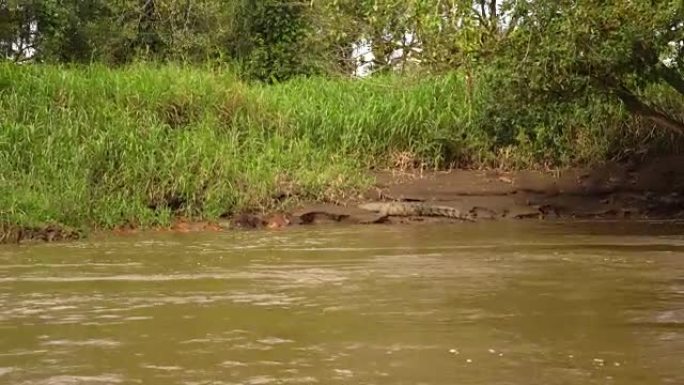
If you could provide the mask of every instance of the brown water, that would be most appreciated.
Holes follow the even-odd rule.
[[[665,224],[487,224],[472,225],[323,228],[297,231],[119,237],[79,243],[0,248],[0,384],[548,384],[684,384],[684,227]]]

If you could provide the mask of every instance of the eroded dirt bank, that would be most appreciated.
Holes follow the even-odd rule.
[[[684,219],[684,157],[668,157],[645,162],[639,165],[619,164],[609,164],[593,169],[570,169],[558,172],[523,171],[513,172],[454,170],[446,172],[408,173],[386,172],[376,174],[376,187],[364,195],[362,200],[373,201],[421,201],[431,204],[454,207],[480,220],[621,218],[648,219]],[[369,223],[448,222],[449,218],[384,217],[358,209],[355,201],[347,204],[304,205],[293,212],[289,217],[291,224],[299,225],[326,222]]]

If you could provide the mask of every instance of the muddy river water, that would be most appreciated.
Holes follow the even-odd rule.
[[[343,227],[321,227],[289,231],[139,235],[102,238],[74,243],[0,247],[0,384],[433,384],[684,384],[684,226],[664,223],[498,223],[477,224]]]

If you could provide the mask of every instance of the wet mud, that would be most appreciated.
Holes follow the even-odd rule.
[[[443,172],[402,173],[388,172],[376,174],[376,183],[373,189],[364,194],[362,201],[407,201],[453,207],[479,220],[564,219],[684,219],[684,157],[667,157],[645,162],[640,165],[611,163],[592,169],[570,169],[557,172],[527,171],[508,172],[471,170],[455,170]],[[449,218],[419,217],[382,217],[357,209],[358,201],[342,205],[304,205],[293,213],[293,223],[308,224],[333,222],[350,223],[393,223],[446,222],[457,221]]]

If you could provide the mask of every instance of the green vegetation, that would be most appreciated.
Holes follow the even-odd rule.
[[[320,2],[278,0],[246,1],[18,0],[0,4],[0,114],[0,233],[27,226],[68,225],[80,228],[165,225],[175,216],[210,219],[247,210],[269,210],[285,203],[275,196],[288,195],[291,200],[344,200],[368,184],[368,169],[397,166],[534,168],[580,166],[653,154],[680,153],[684,128],[684,8],[682,0],[598,2],[594,1],[442,0],[344,0]],[[351,55],[355,41],[372,44],[374,74],[366,80],[349,77],[356,64]]]
[[[173,216],[212,219],[239,211],[271,209],[280,204],[273,196],[284,191],[297,199],[338,200],[365,186],[368,167],[390,167],[404,155],[423,166],[438,167],[454,162],[463,167],[535,167],[545,165],[564,166],[591,163],[641,150],[641,141],[676,143],[653,133],[638,120],[631,119],[618,104],[599,99],[557,108],[535,117],[537,125],[509,131],[497,129],[501,122],[488,115],[492,101],[485,82],[469,97],[462,75],[412,77],[388,75],[360,81],[317,78],[295,80],[279,85],[245,85],[229,70],[172,66],[137,65],[115,70],[100,66],[73,67],[1,65],[0,70],[0,122],[4,130],[0,131],[0,204],[3,222],[28,226],[55,224],[109,228],[124,224],[139,226],[166,225]],[[530,115],[522,112],[519,116],[530,119]]]
[[[230,73],[172,67],[137,66],[119,70],[96,66],[70,69],[59,67],[18,67],[3,64],[0,68],[0,110],[5,111],[0,118],[0,161],[2,165],[0,191],[3,220],[14,224],[33,225],[52,222],[77,226],[88,224],[107,228],[127,223],[135,225],[166,224],[172,215],[212,218],[241,209],[256,208],[273,204],[271,197],[283,189],[307,199],[335,198],[337,193],[359,185],[364,181],[354,172],[359,169],[356,160],[318,147],[317,138],[303,134],[304,130],[288,122],[287,111],[274,110],[258,88],[248,89]]]

